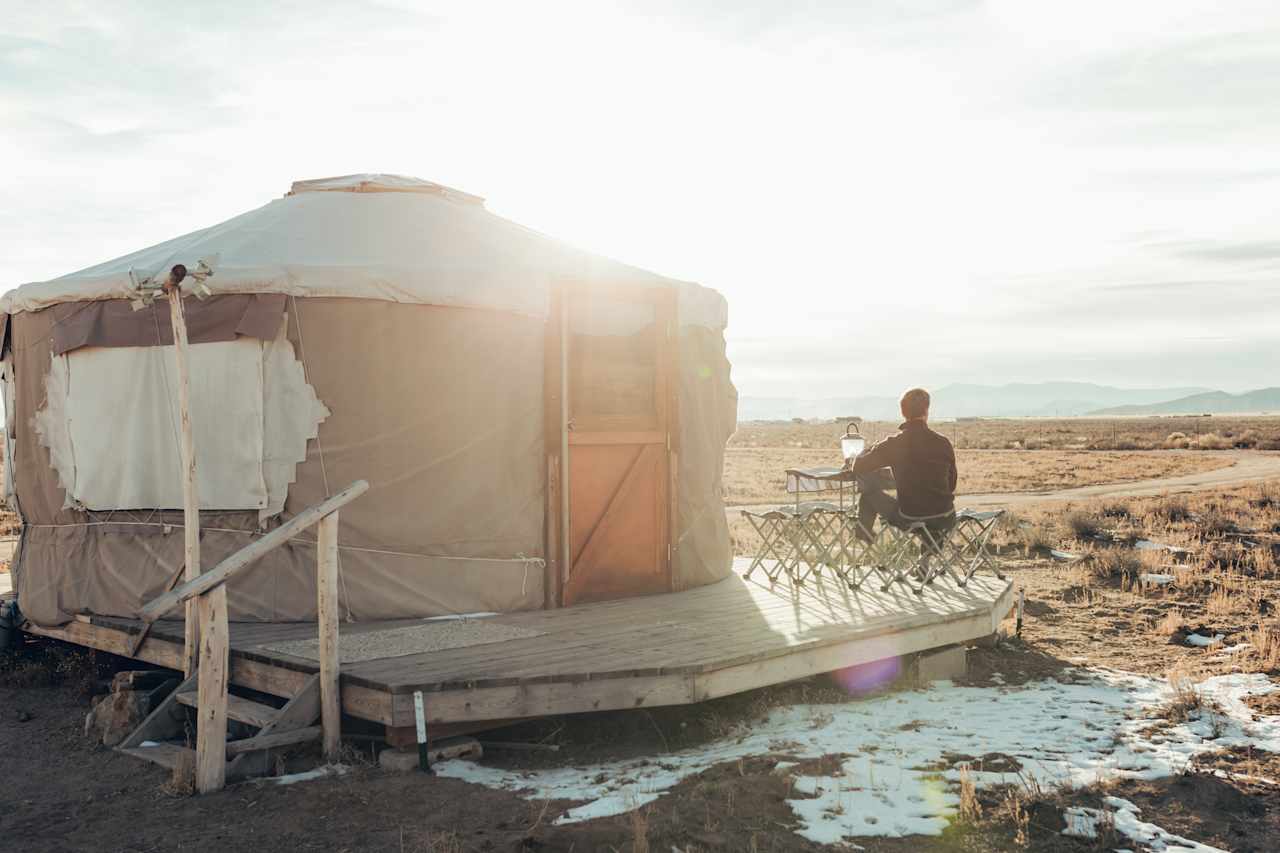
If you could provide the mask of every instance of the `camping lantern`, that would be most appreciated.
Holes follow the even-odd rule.
[[[849,422],[846,433],[840,440],[842,455],[846,461],[852,460],[862,453],[866,445],[866,439],[859,433],[857,422]]]

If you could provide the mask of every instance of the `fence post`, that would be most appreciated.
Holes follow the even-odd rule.
[[[324,757],[331,763],[339,760],[341,725],[340,716],[338,630],[338,530],[339,514],[336,510],[319,520],[317,536],[317,596],[318,646],[320,671],[321,711]]]

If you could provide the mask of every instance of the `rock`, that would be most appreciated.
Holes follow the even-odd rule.
[[[116,746],[136,729],[151,711],[148,691],[123,690],[100,698],[86,717],[85,726],[85,734],[107,746]]]
[[[967,672],[967,660],[966,651],[963,646],[947,646],[919,653],[916,658],[916,679],[918,683],[923,684],[941,680],[951,680],[964,678]]]
[[[155,670],[144,670],[124,671],[116,673],[112,679],[111,688],[112,693],[134,690],[150,690],[160,686],[174,677],[170,670]]]
[[[482,745],[472,737],[460,736],[432,742],[429,748],[429,761],[433,764],[440,761],[456,759],[478,760],[483,754]],[[401,749],[388,748],[379,753],[379,765],[385,770],[396,772],[405,772],[417,769],[419,760],[416,744],[413,748]]]
[[[379,766],[384,770],[392,772],[410,772],[419,769],[419,757],[416,748],[412,750],[405,750],[389,748],[379,753]]]
[[[17,712],[16,717],[18,722],[26,722],[31,720],[35,717],[30,712],[24,709],[21,709]]]

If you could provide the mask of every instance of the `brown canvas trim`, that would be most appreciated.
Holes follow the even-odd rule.
[[[161,299],[136,312],[129,300],[109,300],[65,303],[52,306],[48,310],[53,316],[52,341],[53,354],[59,355],[87,346],[110,347],[170,346],[173,342],[168,303]],[[239,336],[248,336],[270,341],[276,337],[285,311],[286,294],[223,294],[200,300],[189,296],[183,299],[190,343],[229,342]]]

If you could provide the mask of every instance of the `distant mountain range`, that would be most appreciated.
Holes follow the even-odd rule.
[[[1238,394],[1216,391],[1203,392],[1153,404],[1130,404],[1101,409],[1090,413],[1098,415],[1132,415],[1254,413],[1280,411],[1280,388],[1272,387]]]
[[[1047,382],[1000,385],[954,384],[933,391],[932,415],[937,418],[972,417],[1039,417],[1099,415],[1178,414],[1280,411],[1280,387],[1235,395],[1200,387],[1181,387],[1146,389],[1128,389],[1077,382]],[[891,420],[899,417],[897,397],[869,395],[820,399],[741,397],[739,401],[739,420],[777,420],[850,417],[855,416],[877,420]]]

